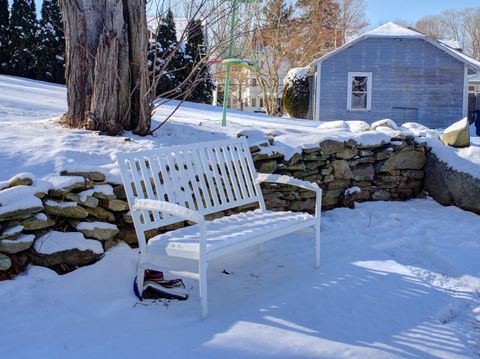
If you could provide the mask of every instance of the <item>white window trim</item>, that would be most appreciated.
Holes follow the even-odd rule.
[[[348,80],[347,103],[347,111],[371,111],[372,93],[372,72],[348,72]],[[367,107],[364,109],[352,108],[352,102],[351,104],[352,95],[351,97],[352,91],[352,83],[353,77],[357,76],[363,76],[368,78],[367,83]]]

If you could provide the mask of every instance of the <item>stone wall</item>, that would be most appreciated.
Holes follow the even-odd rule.
[[[64,273],[83,265],[90,264],[102,256],[103,252],[119,241],[135,246],[137,242],[122,185],[105,182],[105,175],[99,172],[77,173],[62,172],[60,176],[51,177],[51,182],[37,181],[28,174],[20,174],[11,179],[5,188],[0,191],[0,280],[10,277],[20,271],[29,262],[55,269],[58,273]]]
[[[434,153],[429,152],[427,158],[425,184],[425,188],[436,201],[444,205],[454,205],[465,210],[471,211],[480,215],[480,179],[474,177],[467,173],[460,172],[456,171],[444,162],[440,161]]]
[[[122,240],[132,246],[138,245],[122,185],[106,182],[104,174],[97,172],[73,173],[63,172],[53,177],[47,182],[35,180],[31,175],[21,174],[5,182],[0,182],[0,280],[10,278],[23,270],[28,263],[50,267],[60,273],[68,272],[78,267],[95,262],[112,246]],[[309,148],[287,160],[280,154],[264,154],[269,144],[251,147],[257,172],[283,174],[319,184],[324,191],[323,208],[328,209],[349,204],[345,192],[348,188],[359,187],[351,191],[358,201],[375,200],[402,200],[416,197],[422,192],[427,146],[413,142],[413,137],[402,136],[384,144],[363,147],[351,140],[344,143],[330,140],[324,141],[316,148]],[[313,211],[315,204],[314,193],[287,186],[261,185],[269,209]],[[154,229],[147,234],[148,239],[160,232]],[[187,225],[180,223],[163,231]],[[271,145],[275,138],[270,138]]]
[[[254,148],[253,158],[258,172],[281,174],[292,176],[307,181],[318,183],[323,191],[322,209],[329,209],[345,205],[345,191],[350,188],[356,187],[361,190],[356,196],[358,201],[379,200],[404,200],[416,197],[422,192],[427,149],[425,143],[416,143],[412,137],[402,136],[394,139],[389,143],[371,146],[360,145],[351,140],[344,143],[331,140],[323,141],[318,148],[305,149],[300,153],[285,161],[283,154],[274,154],[268,155],[260,153],[261,147]],[[288,209],[314,211],[315,202],[313,194],[306,191],[301,191],[287,186],[269,185],[262,185],[267,207],[279,210]]]

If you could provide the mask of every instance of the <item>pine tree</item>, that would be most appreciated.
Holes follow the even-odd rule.
[[[9,57],[8,42],[9,40],[8,33],[9,15],[8,0],[0,0],[0,74],[3,74],[7,73],[7,65],[9,61]]]
[[[11,56],[9,63],[9,72],[14,75],[32,78],[34,79],[36,62],[35,55],[36,51],[37,33],[38,28],[36,15],[35,0],[14,0],[12,5],[9,29],[10,40],[9,45]]]
[[[212,103],[213,95],[213,91],[215,87],[210,71],[209,64],[205,61],[204,48],[205,50],[204,31],[201,20],[194,20],[190,21],[187,28],[187,39],[186,54],[191,57],[191,63],[187,68],[187,73],[190,74],[190,86],[192,86],[191,93],[187,100],[200,103]]]
[[[160,19],[156,37],[156,43],[150,48],[148,56],[150,70],[155,73],[158,80],[156,91],[157,96],[172,98],[181,98],[183,83],[185,79],[185,74],[188,58],[185,57],[185,46],[178,43],[176,35],[176,26],[174,20],[172,11],[168,10],[166,16]]]
[[[59,6],[58,5],[58,0],[44,0],[41,11],[42,18],[40,22],[40,28],[38,38],[36,77],[41,80],[58,83],[65,83],[64,55],[65,51],[65,40],[63,30],[63,24]]]

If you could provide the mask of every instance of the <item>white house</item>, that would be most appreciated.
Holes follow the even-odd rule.
[[[232,68],[232,77],[229,89],[229,107],[249,112],[259,112],[264,111],[264,105],[263,92],[257,81],[256,72],[254,71],[242,68]],[[282,62],[278,72],[279,79],[279,83],[277,91],[278,97],[278,106],[282,108],[282,94],[284,83],[284,79],[291,66],[286,58]],[[219,67],[217,72],[223,72],[224,68],[219,65],[215,65]],[[219,87],[223,88],[223,78],[217,82],[219,82]],[[266,69],[261,72],[265,76],[268,74]],[[257,62],[262,63],[266,58],[262,58]],[[214,102],[216,97],[214,94]]]

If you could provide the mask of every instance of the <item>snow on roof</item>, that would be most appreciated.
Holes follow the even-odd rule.
[[[374,36],[387,37],[408,37],[423,38],[427,36],[416,31],[401,26],[392,22],[388,22],[383,25],[364,34],[364,36],[368,36],[370,37]]]
[[[462,50],[462,46],[461,45],[457,40],[451,39],[440,39],[442,40],[437,40],[441,43],[448,46],[453,49],[459,51],[457,50]]]

